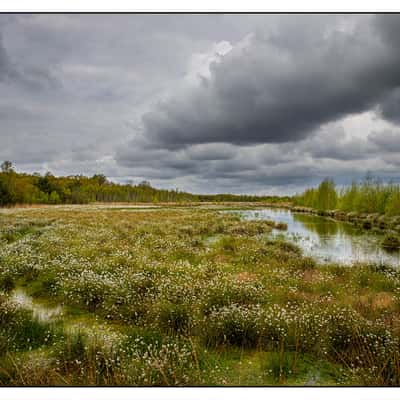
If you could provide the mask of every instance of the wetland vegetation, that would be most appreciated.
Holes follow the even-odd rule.
[[[329,262],[322,263],[302,252],[301,247],[272,232],[285,232],[286,224],[266,219],[248,220],[235,213],[200,207],[142,209],[92,205],[13,209],[0,210],[0,384],[5,385],[143,385],[147,386],[226,385],[399,385],[400,358],[400,273],[396,268],[380,263],[354,264],[350,266]]]
[[[400,215],[400,185],[392,183],[386,184],[368,173],[362,182],[354,181],[350,186],[346,186],[340,189],[336,189],[333,179],[324,179],[317,188],[311,188],[294,198],[296,204],[310,207],[322,211],[338,209],[346,212],[350,212],[385,215],[390,216],[396,216]]]

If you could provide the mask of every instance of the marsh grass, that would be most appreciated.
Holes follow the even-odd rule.
[[[290,352],[281,351],[277,352],[273,352],[269,353],[265,361],[265,365],[266,373],[271,375],[274,379],[281,384],[285,383],[291,376],[295,376],[301,373],[304,373],[304,370],[300,370],[299,366],[298,357],[298,353]]]
[[[190,330],[192,321],[191,310],[186,305],[164,302],[156,306],[156,313],[155,317],[157,326],[161,328],[165,332],[171,334],[187,334]]]
[[[16,210],[0,214],[2,232],[14,232],[14,239],[0,241],[0,383],[12,385],[153,385],[329,384],[399,385],[400,273],[384,265],[320,265],[310,258],[303,256],[296,245],[269,234],[272,229],[284,228],[267,221],[246,221],[231,213],[219,213],[199,208],[186,208],[131,211],[85,208],[32,209]],[[61,320],[38,321],[31,312],[9,302],[15,285],[45,303],[63,303],[66,313]],[[83,329],[73,328],[79,319]]]
[[[6,272],[6,273],[0,275],[0,290],[5,291],[3,292],[9,293],[15,288],[15,284],[16,286],[15,280],[12,274]]]

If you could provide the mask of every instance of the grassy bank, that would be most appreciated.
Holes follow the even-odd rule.
[[[353,223],[357,226],[364,229],[379,231],[385,231],[386,236],[382,243],[383,247],[395,249],[400,248],[400,185],[392,183],[384,183],[379,180],[367,175],[363,182],[353,182],[351,186],[346,186],[339,190],[335,188],[335,183],[330,179],[324,179],[317,188],[308,189],[303,193],[293,197],[292,210],[296,212],[303,212],[315,214]]]
[[[0,213],[0,380],[3,385],[360,385],[398,385],[400,374],[400,273],[384,266],[357,265],[350,268],[337,265],[318,265],[311,259],[303,256],[296,246],[270,237],[269,233],[275,224],[267,221],[244,221],[235,215],[197,208],[161,209],[157,210],[109,209],[86,207],[17,209]],[[42,320],[34,315],[35,301],[43,307],[62,305],[62,313]],[[33,305],[28,309],[13,302],[15,287],[33,297]]]

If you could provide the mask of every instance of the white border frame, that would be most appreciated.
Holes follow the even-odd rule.
[[[243,3],[230,0],[191,0],[189,5],[188,0],[169,0],[165,3],[161,0],[148,0],[140,4],[138,1],[120,0],[107,1],[102,0],[36,0],[3,0],[0,5],[0,12],[56,12],[60,13],[67,12],[187,12],[224,12],[228,13],[239,12],[267,12],[336,13],[351,12],[355,13],[366,12],[400,12],[400,2],[396,0],[355,0],[351,1],[345,0],[304,0],[297,2],[290,0],[281,0],[274,3],[257,0],[247,0]],[[89,399],[104,400],[133,400],[231,400],[249,398],[257,399],[266,397],[272,400],[278,399],[315,400],[335,400],[339,397],[343,400],[400,400],[400,388],[242,388],[88,388],[69,388],[0,388],[0,398],[6,400],[19,400],[23,399],[36,400],[85,400]]]
[[[323,1],[317,0],[304,0],[300,1],[290,0],[281,0],[273,2],[268,2],[261,0],[248,0],[244,1],[234,0],[189,0],[170,0],[166,1],[158,0],[147,0],[142,2],[135,0],[114,0],[110,1],[104,0],[19,0],[3,0],[0,5],[0,12],[245,12],[300,12],[304,13],[313,12],[385,12],[400,12],[400,3],[396,0],[351,0],[327,0]]]
[[[1,398],[5,400],[19,400],[23,399],[36,400],[85,400],[89,399],[104,400],[133,400],[229,400],[249,398],[258,399],[266,399],[326,400],[335,400],[339,397],[343,400],[398,400],[400,396],[400,388],[306,388],[302,387],[296,388],[267,388],[168,388],[69,388],[0,388]]]

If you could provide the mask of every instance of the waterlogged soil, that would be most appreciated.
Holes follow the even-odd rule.
[[[35,300],[30,296],[27,293],[24,288],[16,288],[12,293],[10,297],[11,301],[16,304],[20,307],[32,311],[33,317],[41,321],[47,321],[52,320],[63,315],[63,307],[60,305],[46,305],[45,303],[41,303]]]
[[[25,287],[17,287],[11,294],[10,301],[15,304],[20,308],[32,311],[32,316],[39,321],[44,322],[62,322],[65,332],[70,335],[79,332],[84,334],[93,340],[106,346],[112,346],[113,343],[119,340],[121,332],[121,326],[104,321],[94,314],[90,314],[58,304],[53,304],[45,301],[41,301],[29,295]]]
[[[271,220],[286,223],[288,227],[286,231],[278,230],[273,230],[272,235],[277,236],[281,235],[285,238],[301,247],[304,253],[320,262],[327,263],[353,264],[358,262],[390,265],[395,267],[400,265],[400,250],[391,251],[382,247],[381,243],[383,238],[383,234],[375,233],[360,229],[349,223],[337,221],[329,218],[312,215],[297,213],[285,209],[267,208],[265,209],[229,211],[240,214],[246,220]]]

